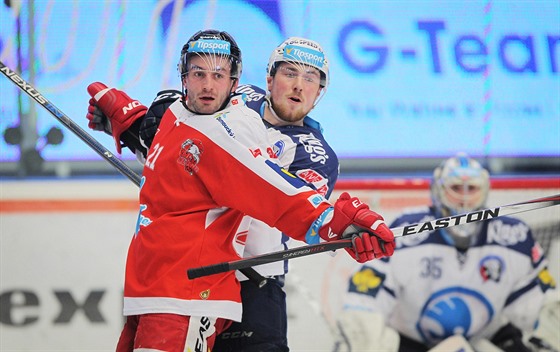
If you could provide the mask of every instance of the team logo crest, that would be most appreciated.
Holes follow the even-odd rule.
[[[494,315],[494,311],[489,301],[479,292],[461,287],[450,287],[434,293],[426,302],[420,313],[416,326],[417,330],[425,344],[432,346],[449,337],[458,334],[462,335],[468,339],[484,330],[492,319]]]
[[[280,140],[273,144],[273,150],[275,154],[275,155],[280,156],[284,151],[286,146],[284,141]]]
[[[484,282],[490,280],[495,282],[499,282],[501,278],[502,274],[504,270],[504,263],[502,259],[496,256],[489,256],[482,259],[480,263],[480,268],[479,268],[481,276]]]
[[[182,143],[179,157],[176,161],[180,164],[183,165],[184,169],[191,175],[199,170],[197,165],[200,161],[201,155],[203,152],[203,148],[201,140],[191,139],[187,139]]]

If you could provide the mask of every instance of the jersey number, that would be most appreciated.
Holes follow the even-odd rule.
[[[151,153],[148,156],[145,163],[145,166],[153,170],[154,170],[156,161],[162,151],[164,147],[165,146],[160,146],[159,142],[151,149]]]
[[[423,279],[424,278],[432,277],[437,279],[441,277],[442,272],[441,271],[441,265],[442,257],[425,257],[421,259],[422,272],[421,270],[420,275]]]

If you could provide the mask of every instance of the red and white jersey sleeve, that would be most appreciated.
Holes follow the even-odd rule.
[[[191,280],[187,277],[187,269],[216,263],[240,259],[247,234],[249,216],[261,220],[298,240],[304,240],[307,232],[313,223],[331,204],[297,178],[281,169],[265,156],[271,151],[262,149],[268,137],[260,116],[246,107],[241,99],[233,98],[227,108],[213,115],[196,115],[186,109],[181,101],[174,102],[164,115],[147,157],[142,176],[140,196],[140,211],[135,234],[130,244],[126,267],[124,314],[171,313],[185,315],[220,317],[239,321],[241,317],[239,285],[233,272],[218,274]]]

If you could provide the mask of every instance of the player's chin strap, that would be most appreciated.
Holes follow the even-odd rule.
[[[267,94],[265,97],[265,101],[263,107],[263,109],[267,109],[267,107],[275,119],[276,120],[281,121],[285,121],[279,117],[275,111],[273,107],[273,105],[270,99],[270,94]],[[264,114],[263,115],[264,117]]]

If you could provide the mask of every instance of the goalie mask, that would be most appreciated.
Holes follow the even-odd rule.
[[[240,49],[231,35],[224,31],[212,30],[204,30],[198,32],[192,36],[182,48],[178,68],[181,78],[189,72],[188,62],[190,57],[197,55],[210,59],[213,55],[217,57],[224,57],[228,58],[231,64],[231,78],[239,79],[242,71],[242,59]]]
[[[278,46],[271,54],[267,67],[267,76],[275,76],[278,64],[279,62],[287,62],[299,65],[305,65],[313,67],[320,71],[320,86],[326,89],[329,83],[329,64],[327,59],[321,46],[316,42],[308,39],[296,37],[290,37]]]
[[[489,189],[489,176],[487,171],[475,160],[460,152],[456,156],[445,161],[434,170],[431,186],[431,197],[438,216],[448,217],[478,210],[483,209],[487,200]],[[474,244],[483,224],[482,222],[476,222],[442,229],[443,235],[447,242],[463,250]]]

